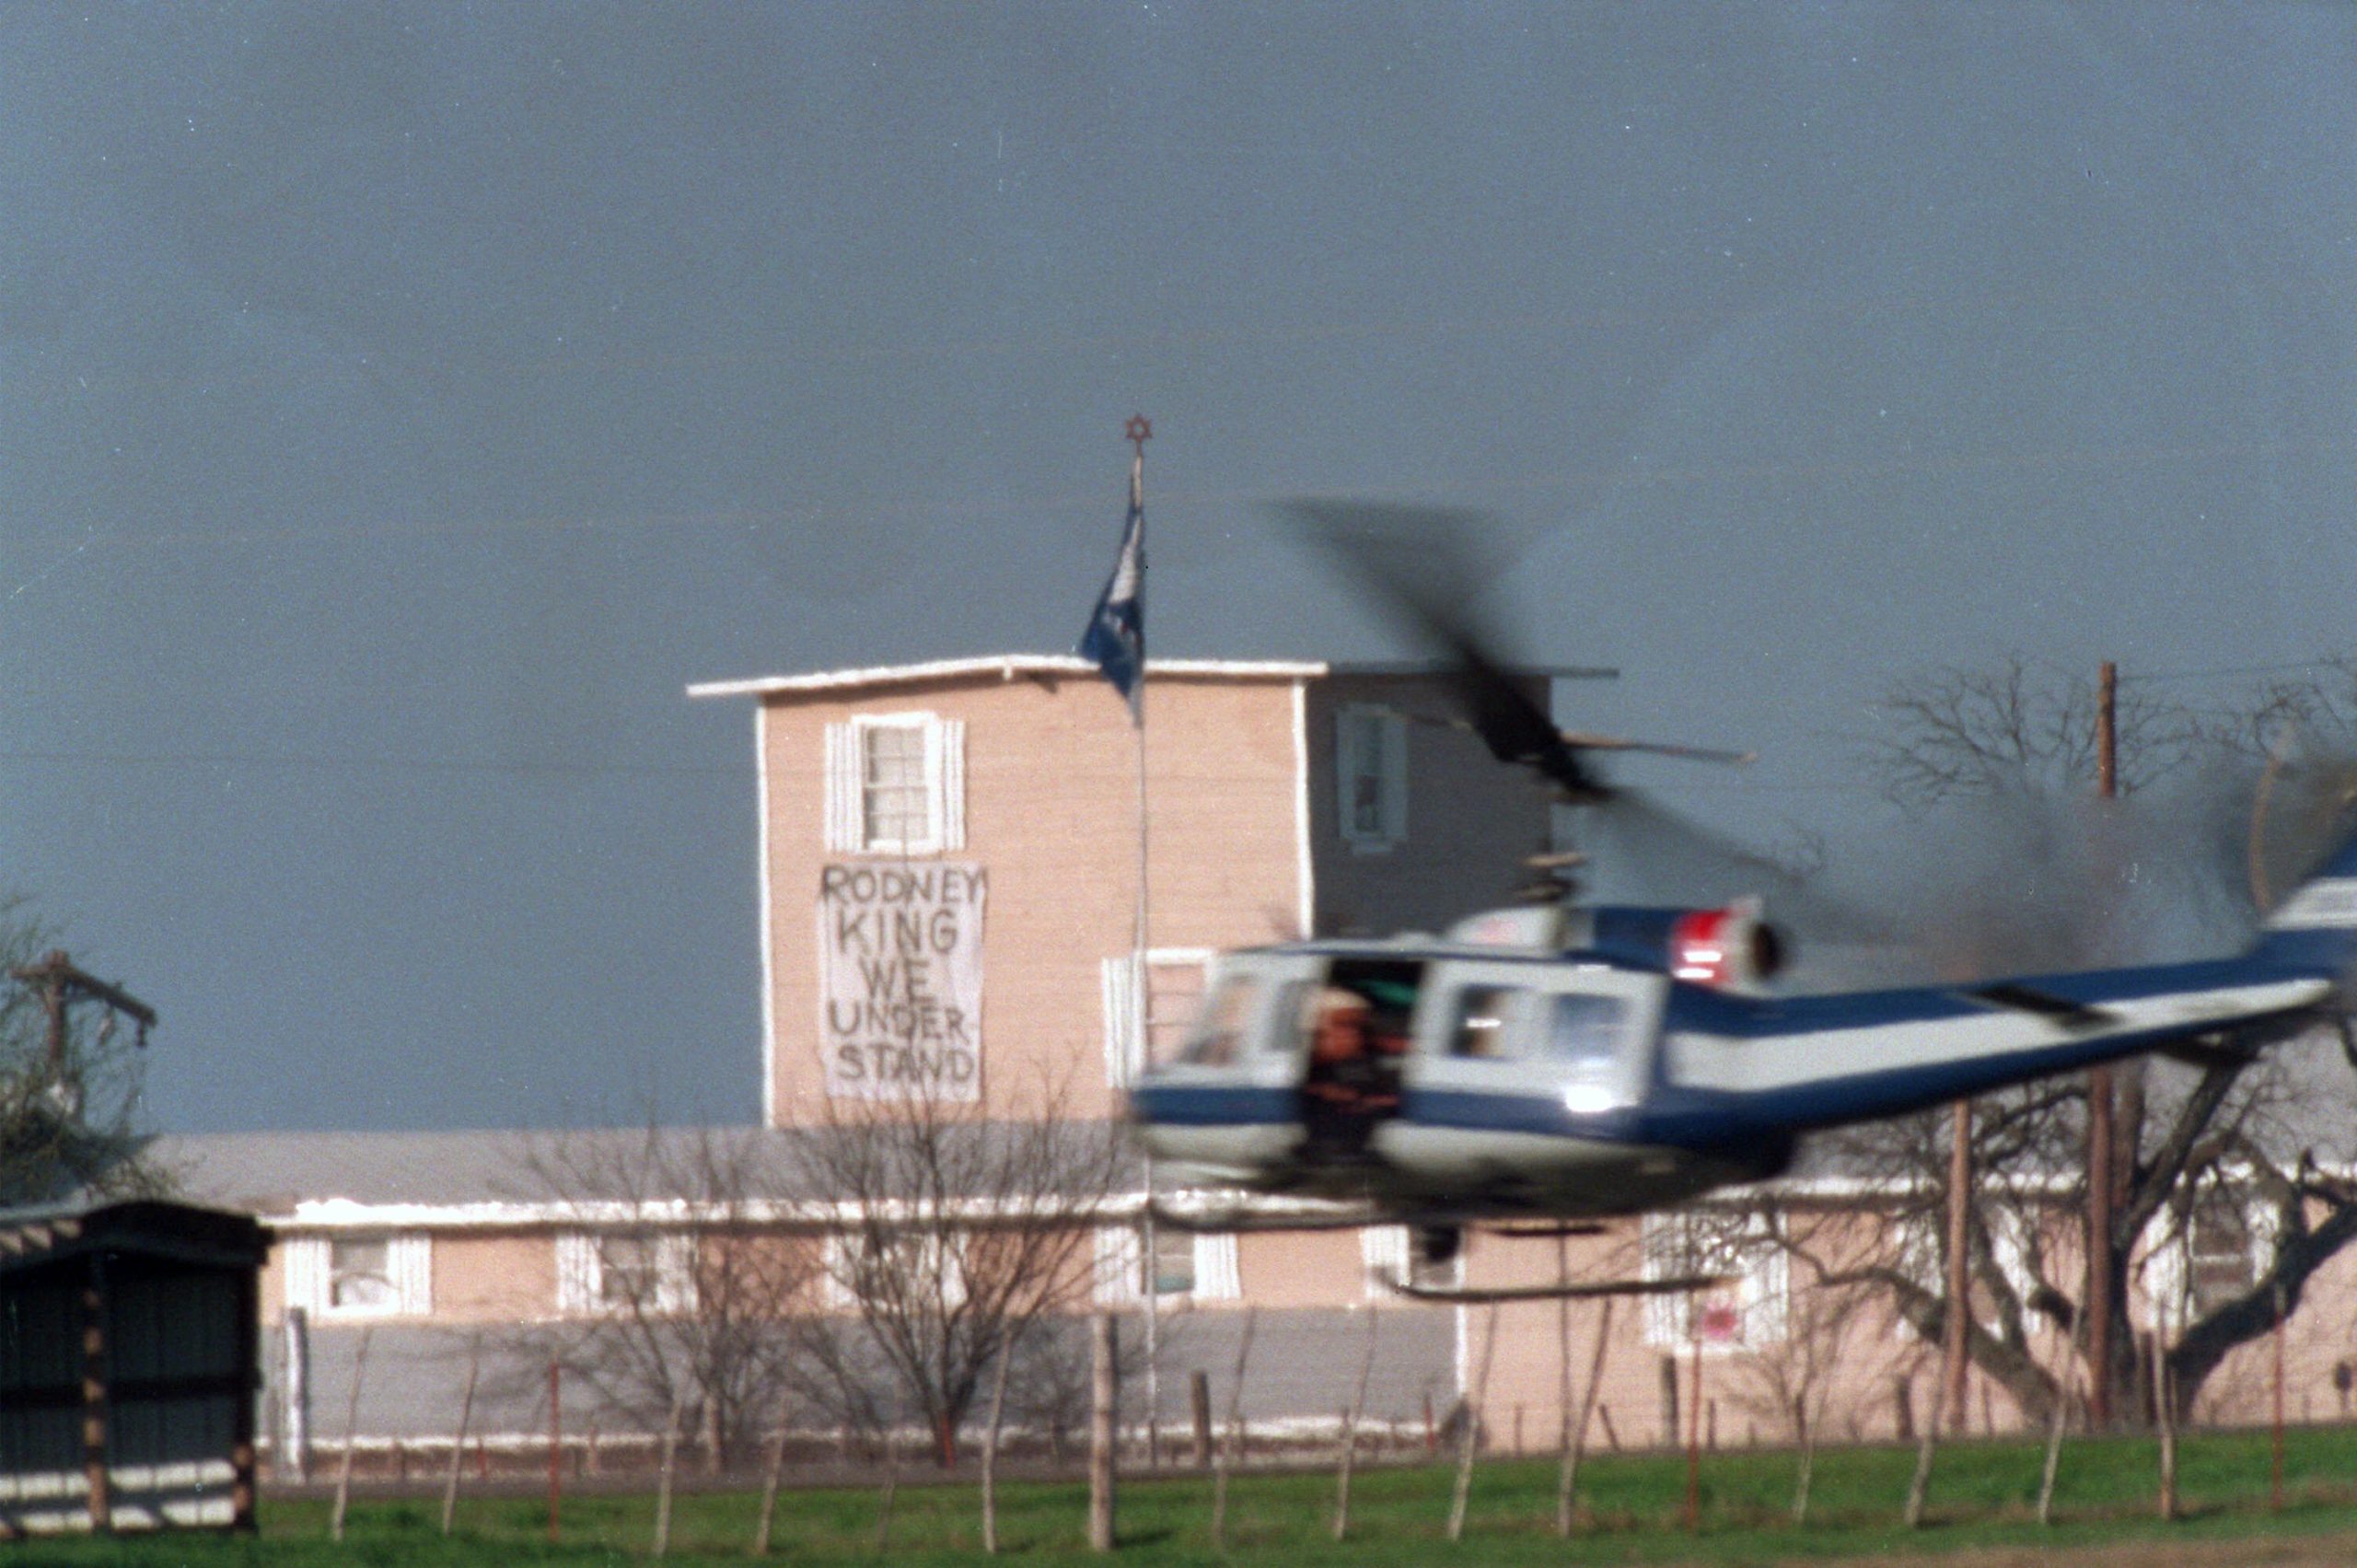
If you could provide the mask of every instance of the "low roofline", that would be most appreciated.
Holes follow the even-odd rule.
[[[787,695],[941,680],[1015,679],[1020,677],[1078,677],[1097,674],[1097,664],[1075,655],[1012,654],[695,683],[685,689],[692,698]],[[1418,677],[1442,673],[1446,667],[1434,662],[1402,661],[1248,660],[1152,658],[1145,663],[1148,677],[1221,680],[1295,680],[1337,676]],[[1554,679],[1612,679],[1617,670],[1578,666],[1515,666],[1512,674]]]
[[[691,684],[686,690],[691,698],[786,694],[939,680],[999,679],[1006,681],[1027,676],[1081,676],[1097,674],[1097,665],[1075,655],[1015,655],[981,656]],[[1149,659],[1146,668],[1148,675],[1241,679],[1294,679],[1323,676],[1330,667],[1319,661],[1252,661]]]

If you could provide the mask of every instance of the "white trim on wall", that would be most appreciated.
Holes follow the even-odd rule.
[[[1234,1232],[1198,1234],[1194,1238],[1194,1286],[1192,1294],[1196,1300],[1233,1300],[1241,1298],[1237,1237]]]
[[[1315,877],[1311,825],[1311,786],[1307,728],[1306,680],[1296,679],[1292,684],[1294,765],[1295,769],[1295,852],[1297,877],[1297,938],[1306,940],[1315,935]]]
[[[1391,1294],[1381,1279],[1410,1279],[1411,1251],[1409,1229],[1403,1225],[1379,1225],[1362,1228],[1359,1234],[1366,1298],[1373,1300],[1387,1299]]]
[[[432,1279],[432,1239],[424,1233],[411,1233],[391,1237],[389,1250],[389,1272],[398,1301],[397,1310],[405,1315],[429,1316],[433,1307]]]
[[[932,784],[936,803],[937,840],[941,853],[957,853],[966,849],[966,723],[965,719],[938,719],[933,727],[930,758],[933,767]]]
[[[598,1308],[598,1260],[594,1236],[585,1231],[564,1231],[555,1237],[557,1310],[567,1317],[591,1315]]]
[[[774,908],[772,851],[770,731],[770,703],[756,703],[757,857],[761,992],[761,1122],[773,1128],[784,1124],[777,1096],[779,1040],[777,1036],[775,996],[776,983]]]
[[[849,718],[828,724],[828,752],[825,756],[825,772],[818,783],[826,833],[821,836],[829,854],[857,854],[860,847],[860,784],[858,741],[853,738]]]
[[[301,1309],[315,1317],[327,1295],[328,1237],[324,1236],[296,1236],[284,1240],[281,1252],[284,1306]]]
[[[1130,1225],[1104,1225],[1097,1227],[1094,1237],[1094,1295],[1097,1305],[1110,1307],[1132,1304],[1142,1298],[1144,1263],[1139,1230]]]
[[[685,690],[691,698],[819,692],[864,686],[905,683],[995,675],[1007,681],[1021,676],[1080,676],[1099,673],[1096,662],[1076,656],[1003,655],[817,672],[797,676],[753,678],[691,683]],[[1324,661],[1155,659],[1146,661],[1146,674],[1251,679],[1268,679],[1322,676],[1336,668]],[[1391,670],[1391,666],[1353,666],[1352,669]],[[1411,667],[1400,666],[1396,672],[1406,673]]]
[[[1103,1013],[1102,1035],[1108,1086],[1126,1090],[1133,1082],[1142,1055],[1143,1015],[1139,967],[1135,954],[1123,954],[1100,960],[1100,984]]]

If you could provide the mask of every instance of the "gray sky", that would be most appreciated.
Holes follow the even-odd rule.
[[[640,1114],[748,1120],[759,1088],[750,717],[743,703],[688,703],[689,680],[1071,644],[1111,558],[1132,411],[1151,414],[1152,646],[1170,655],[1372,655],[1380,634],[1260,527],[1260,503],[1305,491],[1461,501],[1545,531],[1501,597],[1530,655],[1623,666],[1618,689],[1573,692],[1566,718],[1762,749],[1747,779],[1678,784],[1679,801],[1751,830],[1856,821],[1859,704],[1908,669],[2003,655],[2161,673],[2291,662],[2357,645],[2355,489],[2357,15],[2338,7],[998,6],[51,7],[0,10],[0,861],[82,959],[158,1005],[150,1113],[168,1129],[493,1125]]]

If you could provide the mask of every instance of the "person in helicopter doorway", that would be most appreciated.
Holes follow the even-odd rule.
[[[1346,988],[1329,986],[1319,992],[1313,1017],[1309,1061],[1302,1089],[1302,1113],[1309,1156],[1320,1159],[1353,1159],[1364,1156],[1376,1119],[1399,1102],[1389,1082],[1397,1069],[1380,1057],[1387,1041],[1377,1040],[1376,1012],[1365,996]]]

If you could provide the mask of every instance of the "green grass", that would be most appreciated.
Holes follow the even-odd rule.
[[[1685,1463],[1667,1455],[1594,1458],[1582,1475],[1586,1524],[1569,1544],[1552,1534],[1555,1470],[1551,1460],[1495,1461],[1477,1469],[1465,1540],[1444,1539],[1453,1476],[1448,1465],[1362,1471],[1354,1487],[1353,1540],[1338,1546],[1330,1538],[1331,1473],[1241,1476],[1232,1484],[1226,1551],[1214,1551],[1209,1534],[1210,1478],[1191,1473],[1167,1479],[1125,1478],[1120,1497],[1121,1560],[1140,1564],[1255,1563],[1306,1568],[1321,1563],[1757,1563],[2014,1546],[2061,1548],[2109,1541],[2357,1532],[2357,1432],[2317,1428],[2291,1435],[2284,1510],[2268,1511],[2269,1443],[2264,1434],[2203,1434],[2181,1446],[2180,1490],[2188,1517],[2165,1526],[2154,1516],[2155,1447],[2144,1439],[2074,1443],[2065,1449],[2052,1528],[2033,1518],[2042,1454],[2037,1444],[1976,1443],[1944,1447],[1934,1472],[1927,1527],[1910,1533],[1898,1521],[1914,1456],[1902,1448],[1837,1449],[1818,1456],[1810,1524],[1795,1528],[1787,1518],[1795,1459],[1783,1453],[1723,1453],[1703,1458],[1701,1530],[1682,1527]],[[462,1498],[458,1536],[443,1539],[436,1500],[355,1503],[345,1544],[330,1542],[326,1502],[266,1499],[257,1540],[198,1535],[24,1543],[0,1549],[0,1565],[122,1563],[228,1568],[238,1564],[565,1564],[642,1561],[652,1544],[653,1497],[578,1494],[564,1498],[561,1541],[549,1543],[542,1499]],[[780,1499],[773,1556],[784,1564],[876,1563],[877,1493],[873,1488],[792,1491]],[[977,1492],[970,1481],[900,1487],[888,1554],[894,1563],[970,1562],[981,1555]],[[1016,1562],[1085,1558],[1086,1487],[1076,1483],[1025,1482],[1002,1487],[1000,1535],[1004,1554]],[[745,1560],[759,1504],[751,1492],[682,1495],[674,1504],[673,1556]]]

